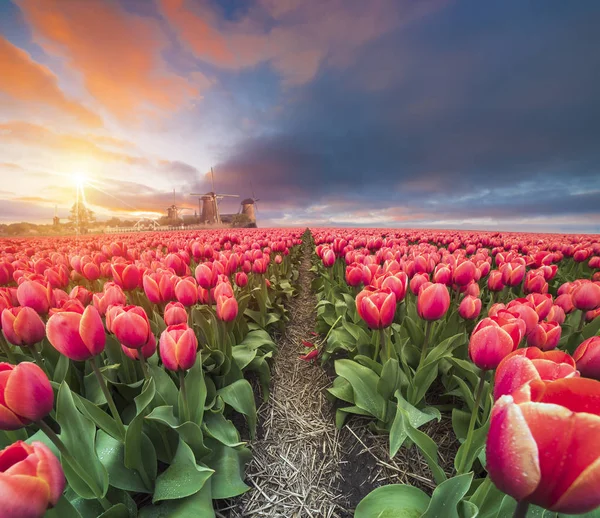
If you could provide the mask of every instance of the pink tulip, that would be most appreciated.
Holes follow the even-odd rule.
[[[98,311],[94,306],[88,306],[82,314],[71,312],[60,312],[51,316],[46,325],[46,333],[51,344],[62,354],[75,361],[81,361],[89,359],[99,354],[104,350],[106,338],[103,324]]]
[[[161,335],[159,343],[160,356],[165,368],[174,371],[190,369],[194,364],[196,360],[198,342],[193,330],[185,324],[168,326]]]

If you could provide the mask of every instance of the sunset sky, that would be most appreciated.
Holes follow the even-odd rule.
[[[563,1],[289,0],[0,0],[0,222],[50,222],[55,209],[65,218],[75,198],[75,175],[86,177],[85,196],[98,218],[160,216],[172,202],[174,188],[178,205],[196,207],[189,193],[210,191],[208,172],[214,166],[216,191],[248,197],[254,191],[259,201],[258,226],[328,225],[464,228],[600,233],[600,1]],[[237,202],[223,202],[222,212],[237,212]]]

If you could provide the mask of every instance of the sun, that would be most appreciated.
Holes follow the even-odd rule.
[[[77,188],[81,188],[86,184],[88,180],[87,176],[83,173],[75,173],[73,174],[72,175],[72,179]]]

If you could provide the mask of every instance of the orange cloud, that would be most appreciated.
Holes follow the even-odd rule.
[[[357,50],[363,45],[438,8],[441,3],[437,0],[420,2],[393,0],[374,0],[350,3],[345,0],[331,0],[327,2],[310,2],[302,0],[262,0],[243,17],[234,21],[221,20],[215,11],[188,0],[158,0],[165,17],[177,31],[180,40],[190,48],[198,58],[225,68],[234,69],[254,66],[263,62],[269,62],[282,76],[284,83],[291,85],[303,84],[313,79],[322,65],[344,67],[351,63]]]
[[[46,52],[64,59],[74,72],[81,74],[86,89],[113,114],[121,119],[136,119],[140,113],[175,110],[190,99],[199,96],[199,86],[205,85],[204,78],[193,77],[193,82],[169,70],[161,56],[168,43],[155,19],[126,12],[115,3],[99,0],[74,1],[62,0],[19,0],[18,3],[33,31],[34,37]]]
[[[101,127],[102,123],[100,117],[78,102],[68,99],[59,87],[57,81],[57,77],[46,67],[34,61],[28,53],[18,48],[0,35],[0,93],[7,95],[11,102],[15,101],[29,104],[45,105],[76,119],[83,124],[92,127]]]

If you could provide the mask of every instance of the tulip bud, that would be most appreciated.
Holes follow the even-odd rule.
[[[572,300],[571,293],[562,293],[554,300],[554,304],[562,308],[565,314],[569,314],[575,310]]]
[[[585,282],[576,287],[572,294],[572,299],[574,307],[579,310],[585,311],[594,310],[600,308],[600,284],[592,282]]]
[[[584,378],[568,378],[551,381],[531,381],[512,394],[500,397],[494,405],[491,416],[486,448],[487,470],[492,481],[501,491],[520,501],[531,503],[558,513],[579,514],[591,511],[600,505],[600,443],[597,439],[600,433],[600,382]]]
[[[459,314],[463,319],[468,320],[472,320],[478,317],[482,307],[481,299],[470,295],[467,295],[461,302],[458,310]]]
[[[128,291],[135,289],[140,285],[140,272],[136,265],[123,263],[116,263],[111,265],[112,276],[115,283],[123,289],[123,290]]]
[[[346,267],[345,273],[345,278],[348,285],[354,287],[359,286],[362,282],[363,273],[362,272],[362,268],[358,265],[354,264]]]
[[[481,321],[475,328],[471,336],[469,343],[469,355],[473,363],[483,370],[491,370],[496,368],[502,360],[517,347],[514,338],[510,332],[512,328],[506,328],[498,323],[497,317],[490,317]]]
[[[118,307],[115,313],[111,314],[111,322],[109,330],[113,333],[122,345],[134,349],[140,348],[149,342],[151,330],[148,318],[143,308],[136,306],[125,306],[123,307]]]
[[[180,324],[187,323],[188,317],[185,307],[179,302],[169,302],[165,308],[164,313],[164,320],[166,325],[168,326]]]
[[[409,286],[411,291],[414,295],[418,295],[419,292],[422,285],[429,281],[428,274],[424,273],[422,274],[415,274],[410,281]]]
[[[564,322],[566,317],[565,313],[561,307],[557,305],[553,305],[550,310],[546,318],[547,321],[552,322],[557,322],[561,326]]]
[[[466,286],[474,280],[476,276],[476,266],[472,261],[468,260],[461,263],[454,269],[453,276],[453,281],[455,285],[462,286]]]
[[[88,290],[82,286],[78,285],[70,291],[69,297],[73,299],[77,299],[83,306],[87,306],[91,303],[93,294]]]
[[[47,314],[51,305],[52,293],[51,285],[45,286],[38,282],[26,280],[17,287],[17,297],[20,305],[32,308],[39,314]]]
[[[44,324],[40,317],[32,308],[20,306],[21,307],[8,308],[2,311],[1,319],[2,327],[7,341],[14,345],[32,346],[37,343],[42,341],[45,336],[45,329]]]
[[[28,444],[22,441],[17,441],[0,452],[0,464],[2,468],[2,491],[0,495],[0,508],[4,517],[34,518],[41,518],[45,513],[47,509],[55,506],[62,495],[66,484],[65,478],[60,461],[44,443],[37,441]]]
[[[331,249],[327,249],[323,251],[322,261],[323,265],[327,268],[329,268],[333,266],[335,262],[335,252]]]
[[[502,272],[498,270],[494,270],[490,272],[487,283],[489,290],[493,292],[501,292],[504,288],[504,284],[502,278]]]
[[[235,276],[235,282],[237,286],[241,288],[245,287],[248,283],[248,278],[246,273],[242,272],[237,272]]]
[[[573,356],[577,364],[577,368],[584,377],[600,380],[600,336],[595,336],[586,340],[579,345],[575,351]]]
[[[175,287],[175,295],[178,301],[185,306],[191,306],[197,303],[198,297],[197,285],[194,279],[190,277],[186,277],[188,278],[183,278],[178,281]]]
[[[552,350],[545,352],[536,347],[528,347],[516,350],[508,355],[501,361],[496,370],[494,382],[494,401],[504,395],[509,395],[530,381],[537,380],[550,381],[563,378],[579,377],[579,373],[576,369],[575,360],[566,353],[558,350]]]
[[[527,344],[531,347],[537,347],[545,351],[553,349],[557,347],[561,336],[561,327],[555,322],[549,322],[541,321],[534,328],[527,336]]]
[[[525,334],[528,335],[533,330],[540,319],[532,305],[525,299],[515,299],[508,304],[507,308],[510,312],[515,313],[525,322],[526,326]]]
[[[381,329],[390,326],[393,321],[396,309],[396,298],[391,289],[387,288],[376,289],[374,288],[365,288],[356,296],[356,307],[359,315],[371,329]]]
[[[450,297],[446,285],[435,283],[425,287],[424,287],[419,291],[417,303],[417,310],[420,317],[425,320],[437,320],[443,317],[449,309],[450,303]]]
[[[216,310],[217,318],[225,322],[229,322],[233,321],[237,317],[238,309],[238,305],[237,301],[234,296],[218,295],[220,296],[216,296]]]
[[[106,337],[103,324],[98,311],[92,306],[88,306],[82,314],[70,312],[60,312],[50,317],[46,325],[46,333],[49,341],[60,353],[75,361],[81,361],[89,359],[101,353],[104,349]]]
[[[54,399],[54,394],[48,378],[42,369],[34,363],[28,362],[23,362],[15,366],[8,363],[0,363],[0,430],[17,430],[35,421],[39,421],[49,414],[53,407]]]
[[[185,324],[180,324],[167,327],[160,336],[159,345],[160,356],[165,368],[174,371],[190,369],[194,364],[196,360],[198,342],[193,330]]]
[[[545,319],[549,313],[553,305],[552,295],[548,294],[532,293],[527,296],[526,298],[533,306],[540,320]]]
[[[389,288],[394,294],[396,298],[396,303],[401,302],[405,298],[407,289],[408,279],[407,275],[403,272],[399,272],[394,275],[390,275],[384,278],[381,284],[381,288]]]
[[[114,284],[105,283],[104,290],[102,293],[95,293],[93,296],[93,303],[101,316],[104,316],[109,306],[114,305],[125,305],[127,301],[124,293],[120,287]]]

